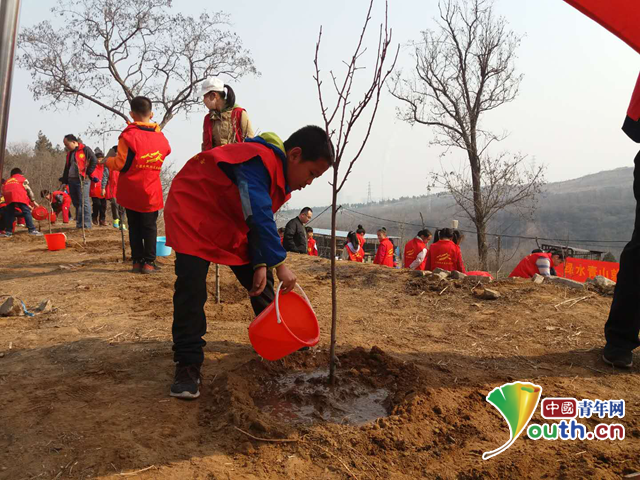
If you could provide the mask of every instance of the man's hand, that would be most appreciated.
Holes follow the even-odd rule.
[[[293,290],[297,282],[297,278],[293,271],[288,268],[284,263],[276,268],[278,278],[283,284],[281,291],[284,294],[288,293]]]
[[[250,297],[256,297],[262,294],[266,286],[267,282],[267,268],[263,266],[255,269],[253,277],[253,281],[252,288],[249,292]]]

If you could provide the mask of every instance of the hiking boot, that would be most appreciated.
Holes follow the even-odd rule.
[[[34,231],[29,231],[29,235],[36,236],[42,236],[44,235],[40,232],[36,230],[32,230]]]
[[[151,274],[159,272],[161,269],[155,262],[153,263],[145,263],[142,267],[142,273],[145,274]]]
[[[99,225],[102,226],[108,226],[106,222],[107,221],[102,220]]]
[[[185,399],[194,399],[198,398],[200,394],[199,389],[201,382],[200,364],[182,364],[178,363],[175,370],[174,381],[170,390],[170,396],[173,397]]]
[[[631,351],[625,351],[612,349],[605,346],[602,357],[603,361],[608,364],[614,367],[621,368],[631,368],[633,365],[633,361],[632,359],[633,355]]]
[[[138,262],[134,262],[133,265],[131,272],[132,273],[141,273],[142,271],[142,263]]]

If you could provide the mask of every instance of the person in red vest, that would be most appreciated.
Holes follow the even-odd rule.
[[[68,225],[70,218],[71,197],[63,190],[58,190],[51,193],[47,190],[42,190],[40,193],[41,197],[50,201],[53,212],[57,215],[62,215],[63,223]]]
[[[431,233],[428,229],[424,229],[419,231],[416,237],[408,242],[405,246],[404,253],[404,267],[413,270],[425,270],[428,250],[428,242],[433,238]]]
[[[425,270],[432,271],[437,268],[449,271],[457,271],[465,273],[465,269],[464,264],[459,246],[453,242],[454,234],[453,230],[449,228],[443,228],[436,233],[439,240],[433,243],[428,251],[425,266]]]
[[[359,244],[363,249],[366,242],[365,236],[366,232],[362,225],[358,225],[356,232],[355,232],[359,241]]]
[[[67,151],[66,161],[63,176],[59,179],[63,186],[69,188],[69,193],[75,208],[76,227],[88,229],[92,228],[92,211],[90,197],[91,179],[97,164],[97,159],[93,151],[88,147],[84,145],[73,134],[69,134],[64,137],[63,142]]]
[[[305,227],[306,235],[307,233],[308,249],[308,254],[311,256],[318,256],[318,250],[317,246],[316,241],[313,237],[313,228],[311,227]]]
[[[379,245],[373,264],[381,265],[393,268],[394,266],[394,247],[392,242],[387,236],[387,231],[385,227],[381,227],[377,232],[377,234],[379,241]]]
[[[296,285],[296,276],[285,263],[287,255],[278,235],[274,214],[290,197],[291,192],[308,186],[334,163],[334,148],[324,129],[306,125],[283,142],[276,134],[266,133],[242,143],[227,145],[205,151],[190,159],[173,180],[164,212],[167,242],[176,252],[175,270],[177,277],[174,296],[173,339],[174,360],[176,364],[174,382],[170,390],[170,396],[189,399],[199,397],[200,370],[204,357],[206,319],[204,308],[207,298],[207,273],[211,263],[228,265],[242,286],[248,291],[255,316],[259,314],[274,301],[274,268],[283,286],[281,292],[286,295]]]
[[[555,265],[559,265],[561,263],[562,253],[558,251],[553,251],[549,253],[541,252],[537,253],[533,253],[523,258],[509,276],[509,277],[530,278],[537,274],[547,277],[551,275],[551,270]]]
[[[109,168],[109,174],[106,186],[103,187],[103,195],[106,200],[110,202],[113,221],[113,227],[119,229],[121,228],[121,221],[123,230],[128,230],[124,224],[124,217],[125,211],[123,207],[117,204],[116,195],[117,197],[117,189],[120,172]],[[106,158],[117,157],[117,145],[110,149]]]
[[[283,245],[284,241],[284,237],[285,229],[284,227],[280,227],[279,229],[278,227],[278,236],[279,234],[281,244]]]
[[[254,134],[247,112],[242,108],[235,104],[235,93],[231,87],[218,78],[210,78],[203,82],[200,90],[205,106],[210,110],[204,117],[202,152],[223,145],[244,142],[246,138],[252,138]]]
[[[13,168],[10,173],[10,178],[6,180],[2,188],[2,194],[6,204],[4,217],[4,237],[11,237],[16,213],[16,209],[23,215],[30,235],[40,236],[43,235],[35,228],[29,204],[32,200],[34,205],[39,206],[32,197],[33,193],[28,186],[28,182],[22,174],[21,168]],[[27,187],[31,193],[27,193]]]
[[[153,122],[152,102],[146,97],[138,96],[131,100],[131,116],[135,122],[126,127],[120,136],[116,156],[107,159],[107,168],[119,171],[118,186],[116,198],[118,204],[125,208],[127,214],[133,267],[131,272],[145,274],[154,273],[159,270],[156,260],[157,220],[159,212],[164,206],[163,193],[160,172],[166,158],[171,152],[170,146],[159,125]]]
[[[109,178],[110,171],[105,165],[105,160],[103,152],[98,148],[96,148],[95,153],[97,160],[97,165],[92,175],[92,181],[90,191],[90,196],[92,199],[92,221],[94,225],[107,226],[106,219],[106,210],[107,206],[106,193],[106,188]]]
[[[356,232],[350,231],[347,236],[348,241],[345,245],[342,252],[341,257],[342,260],[364,263],[364,250],[359,242],[359,237]]]

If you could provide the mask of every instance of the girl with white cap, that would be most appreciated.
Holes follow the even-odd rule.
[[[223,145],[235,143],[242,143],[247,138],[252,138],[254,134],[247,112],[242,108],[235,104],[235,93],[231,87],[218,78],[209,78],[203,82],[200,91],[204,104],[210,110],[204,118],[202,152]]]

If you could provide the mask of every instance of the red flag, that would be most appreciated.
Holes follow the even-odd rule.
[[[636,0],[564,0],[568,3],[601,25],[614,34],[640,53],[640,3]]]

